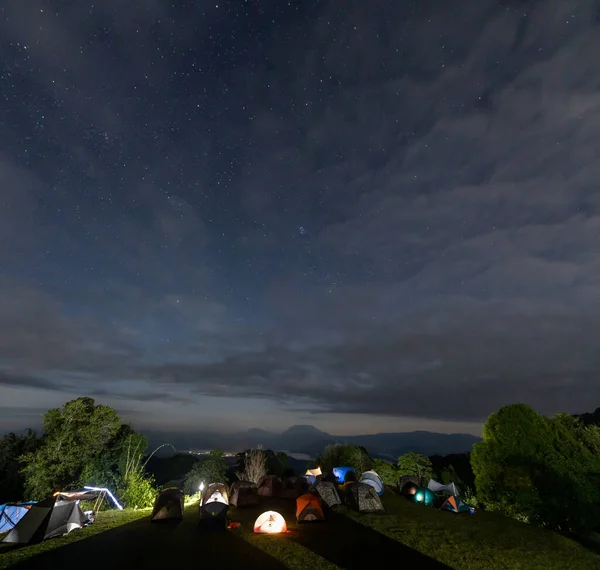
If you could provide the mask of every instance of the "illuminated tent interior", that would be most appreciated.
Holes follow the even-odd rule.
[[[212,483],[207,486],[204,490],[202,494],[202,504],[210,502],[222,502],[229,505],[229,490],[228,486],[223,483],[218,483]]]
[[[435,493],[429,489],[421,487],[416,489],[413,498],[414,502],[420,503],[429,506],[433,506],[435,501],[436,497]]]
[[[356,472],[354,468],[346,466],[342,466],[333,468],[333,473],[335,477],[338,484],[342,484],[346,482],[353,481],[357,480],[356,476]]]
[[[254,527],[254,532],[264,534],[272,534],[287,533],[287,526],[285,520],[282,515],[274,511],[268,511],[261,514],[256,520]]]

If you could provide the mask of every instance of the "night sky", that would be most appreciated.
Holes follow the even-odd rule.
[[[82,394],[116,407],[136,428],[163,431],[283,429],[294,423],[308,423],[337,434],[421,430],[479,433],[482,421],[499,406],[524,400],[543,413],[591,411],[600,404],[600,12],[596,1],[374,0],[50,1],[5,0],[0,9],[0,431],[38,424],[41,412]]]

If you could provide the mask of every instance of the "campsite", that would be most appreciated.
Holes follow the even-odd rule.
[[[198,456],[178,452],[150,462],[162,445],[151,451],[144,436],[137,433],[110,409],[81,397],[47,413],[47,427],[40,438],[31,431],[20,437],[11,433],[1,440],[4,451],[2,489],[5,503],[0,505],[0,568],[64,568],[81,559],[116,570],[134,567],[157,568],[195,564],[196,559],[226,568],[363,568],[398,560],[411,567],[450,568],[458,570],[600,568],[600,539],[595,494],[573,494],[573,484],[587,485],[584,473],[592,480],[595,470],[587,470],[596,458],[598,427],[561,415],[547,419],[522,404],[504,407],[488,418],[483,440],[468,453],[431,458],[414,451],[401,455],[395,463],[370,456],[368,448],[342,443],[327,444],[316,457],[293,463],[285,452],[254,448],[227,455],[217,448]],[[572,457],[561,487],[545,485],[566,456]],[[61,445],[65,438],[77,439],[81,444],[68,449]],[[517,458],[521,463],[516,477],[507,478]],[[529,485],[527,493],[522,492],[524,480]],[[60,456],[62,463],[46,460]]]
[[[0,568],[66,568],[75,560],[93,560],[94,567],[129,568],[136,566],[147,568],[164,568],[174,564],[189,565],[197,559],[226,568],[362,568],[397,560],[411,567],[471,569],[490,568],[582,568],[598,568],[600,557],[576,542],[552,532],[526,525],[494,513],[460,514],[429,507],[400,494],[399,490],[387,486],[381,496],[382,512],[363,513],[344,503],[342,485],[358,487],[360,484],[324,482],[322,491],[310,494],[315,500],[282,498],[276,487],[275,496],[264,490],[260,496],[254,488],[256,500],[233,499],[240,486],[213,485],[205,488],[202,497],[182,505],[183,493],[170,491],[160,494],[153,509],[118,509],[113,507],[99,512],[93,524],[73,531],[61,538],[51,538],[26,547],[0,543]],[[230,502],[226,514],[227,528],[202,528],[199,512],[201,498],[205,505],[224,505],[222,499]],[[285,521],[285,532],[256,531],[256,525],[262,526],[261,515],[271,512],[277,514],[274,524]],[[270,477],[268,489],[274,488]]]

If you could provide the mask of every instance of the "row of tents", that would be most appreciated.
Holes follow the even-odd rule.
[[[466,513],[475,514],[475,509],[467,504],[462,498],[457,487],[454,482],[447,484],[443,484],[431,479],[429,481],[426,486],[422,486],[422,482],[418,477],[408,476],[402,478],[399,483],[399,489],[401,494],[410,498],[415,502],[426,506],[439,507],[440,509],[456,513]]]
[[[325,520],[324,508],[332,508],[345,503],[362,513],[381,513],[385,512],[380,498],[371,485],[359,482],[348,482],[342,493],[335,484],[328,481],[318,481],[305,493],[296,497],[296,519],[298,523],[320,522]],[[260,496],[259,485],[246,481],[237,481],[230,486],[220,483],[209,484],[202,494],[199,505],[199,526],[207,530],[224,530],[228,525],[227,513],[231,504],[241,508],[258,505]],[[184,495],[179,489],[171,488],[163,491],[157,496],[150,520],[156,522],[178,520],[183,519]],[[274,511],[266,511],[257,518],[253,528],[255,533],[277,533],[286,532],[287,525],[282,515]]]

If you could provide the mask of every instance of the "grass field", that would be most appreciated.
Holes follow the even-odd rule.
[[[596,542],[595,537],[587,541],[587,548],[575,541],[553,532],[530,526],[494,513],[478,512],[474,515],[445,512],[410,502],[396,495],[387,494],[385,504],[389,514],[385,516],[363,515],[348,510],[346,515],[379,532],[416,550],[426,553],[456,570],[510,569],[537,570],[600,569],[600,542]]]
[[[149,511],[101,512],[95,524],[65,537],[22,548],[0,545],[0,569],[13,566],[18,569],[69,567],[75,560],[79,565],[117,569],[139,567],[144,569],[215,565],[223,568],[300,569],[328,570],[339,568],[369,568],[396,563],[412,568],[453,568],[457,570],[516,569],[600,569],[600,556],[592,550],[599,545],[593,542],[588,548],[555,533],[534,528],[494,514],[457,515],[410,503],[388,492],[384,497],[387,515],[361,515],[345,508],[329,513],[327,522],[302,525],[295,524],[295,501],[267,500],[257,507],[230,510],[230,519],[241,523],[241,528],[218,534],[201,533],[197,527],[197,504],[188,506],[180,524],[155,525],[148,522]],[[269,509],[276,510],[287,518],[289,533],[282,535],[256,535],[252,533],[254,520],[262,512]]]
[[[42,553],[86,539],[93,536],[149,516],[151,509],[144,509],[142,510],[126,510],[122,511],[114,510],[100,512],[96,517],[95,523],[83,529],[72,532],[65,536],[25,547],[18,547],[8,544],[0,544],[0,569],[3,569]]]

